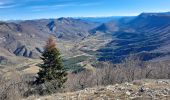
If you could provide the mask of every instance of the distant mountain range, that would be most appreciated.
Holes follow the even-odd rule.
[[[68,54],[76,55],[85,54],[90,55],[86,51],[91,51],[95,52],[95,57],[100,61],[111,61],[115,63],[119,62],[130,54],[135,54],[139,56],[144,60],[151,60],[155,58],[162,58],[166,56],[169,56],[170,52],[170,13],[143,13],[138,16],[134,17],[127,17],[93,18],[80,18],[76,19],[72,18],[47,19],[34,20],[30,20],[13,22],[14,21],[6,22],[0,22],[0,64],[11,61],[7,61],[12,57],[39,58],[40,54],[43,50],[43,47],[50,34],[56,37],[58,46],[63,54],[67,55]],[[94,46],[99,47],[95,50],[91,47],[90,49],[89,46],[96,42]],[[110,41],[102,44],[98,43],[102,39]],[[85,53],[82,49],[86,48]],[[101,38],[103,37],[109,37],[107,38]]]
[[[23,21],[15,23],[13,22],[0,22],[0,48],[1,54],[5,54],[4,51],[6,52],[7,50],[8,54],[10,54],[18,56],[22,56],[32,58],[39,58],[40,53],[43,51],[43,45],[44,47],[46,41],[50,34],[56,37],[58,41],[70,41],[70,45],[73,41],[79,41],[88,36],[89,34],[89,32],[88,31],[92,29],[98,25],[94,23],[90,23],[82,21],[76,19],[68,18],[60,18],[58,19],[53,19],[31,20]],[[6,55],[2,55],[1,58],[5,58]],[[2,61],[7,59],[1,59],[1,63]]]
[[[119,27],[119,31],[115,32],[113,32],[113,41],[112,41],[109,43],[103,48],[99,50],[101,57],[99,60],[109,60],[115,62],[119,62],[130,54],[136,54],[144,60],[150,60],[154,58],[160,57],[169,56],[170,52],[170,44],[169,46],[170,40],[170,13],[142,13],[137,17],[129,22]]]
[[[77,18],[75,19],[79,19],[89,22],[101,23],[105,23],[115,20],[113,21],[118,21],[125,16],[111,16],[109,17],[83,17]]]

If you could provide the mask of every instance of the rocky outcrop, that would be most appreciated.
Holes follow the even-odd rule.
[[[137,80],[129,83],[128,82],[121,84],[117,84],[104,87],[88,88],[84,90],[79,91],[70,93],[56,94],[48,96],[42,97],[36,97],[38,98],[32,97],[31,97],[26,100],[169,100],[170,98],[170,80]]]
[[[0,64],[5,64],[9,61],[8,60],[6,57],[2,56],[0,56]]]
[[[27,48],[26,46],[20,46],[22,47],[18,47],[13,53],[17,56],[20,56],[32,58],[38,58],[43,51],[43,50],[37,47],[36,47],[33,49],[32,50]]]

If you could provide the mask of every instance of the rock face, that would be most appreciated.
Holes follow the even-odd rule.
[[[4,56],[0,56],[0,63],[2,64],[6,64],[8,60],[8,58],[7,60]]]
[[[139,80],[129,83],[128,82],[121,84],[112,85],[104,87],[88,88],[84,90],[79,91],[70,93],[56,94],[50,96],[42,97],[37,98],[33,97],[28,98],[27,100],[65,100],[90,100],[128,100],[126,99],[131,100],[169,100],[170,98],[170,80]],[[141,88],[143,89],[141,92]]]

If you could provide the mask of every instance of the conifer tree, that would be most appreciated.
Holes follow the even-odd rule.
[[[43,62],[40,66],[41,69],[40,70],[38,73],[38,78],[37,76],[36,83],[39,84],[43,84],[47,82],[49,83],[53,83],[51,84],[55,86],[52,88],[62,88],[64,83],[67,81],[67,73],[62,63],[62,61],[59,50],[56,48],[56,44],[53,38],[51,36],[48,40],[41,58],[43,61]]]

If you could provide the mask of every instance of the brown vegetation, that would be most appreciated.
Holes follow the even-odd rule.
[[[90,87],[103,86],[110,85],[118,83],[130,82],[135,80],[150,79],[170,79],[170,65],[169,63],[161,62],[155,62],[157,63],[149,62],[145,62],[139,60],[139,59],[132,57],[130,57],[126,59],[121,64],[115,65],[108,63],[105,62],[101,64],[103,66],[96,67],[95,70],[85,70],[78,73],[69,73],[67,82],[65,83],[65,87],[64,92],[71,91],[75,91],[84,89]],[[34,78],[28,78],[31,76],[27,75],[23,77],[20,73],[14,70],[10,70],[8,73],[4,74],[1,75],[0,80],[0,99],[5,100],[11,100],[15,98],[16,98],[16,100],[19,98],[23,98],[24,96],[35,95],[39,94],[39,89],[44,88],[42,87],[37,87],[28,85],[29,81],[33,81]],[[60,93],[62,91],[56,90]],[[27,78],[24,77],[28,76],[27,77]]]
[[[25,77],[15,70],[14,69],[10,69],[8,72],[2,73],[1,72],[0,79],[0,100],[18,100],[24,97],[24,96],[26,92],[27,90],[28,92],[28,86],[27,81],[28,81],[26,77]]]
[[[80,90],[89,87],[100,86],[104,86],[112,84],[127,82],[130,82],[135,80],[144,79],[170,79],[170,65],[163,62],[153,63],[145,62],[141,61],[137,58],[133,57],[128,57],[130,58],[125,59],[123,63],[116,65],[114,65],[110,63],[103,63],[102,65],[103,67],[96,68],[96,70],[92,71],[87,70],[70,76],[68,81],[67,82],[67,90],[70,89],[70,91]]]

